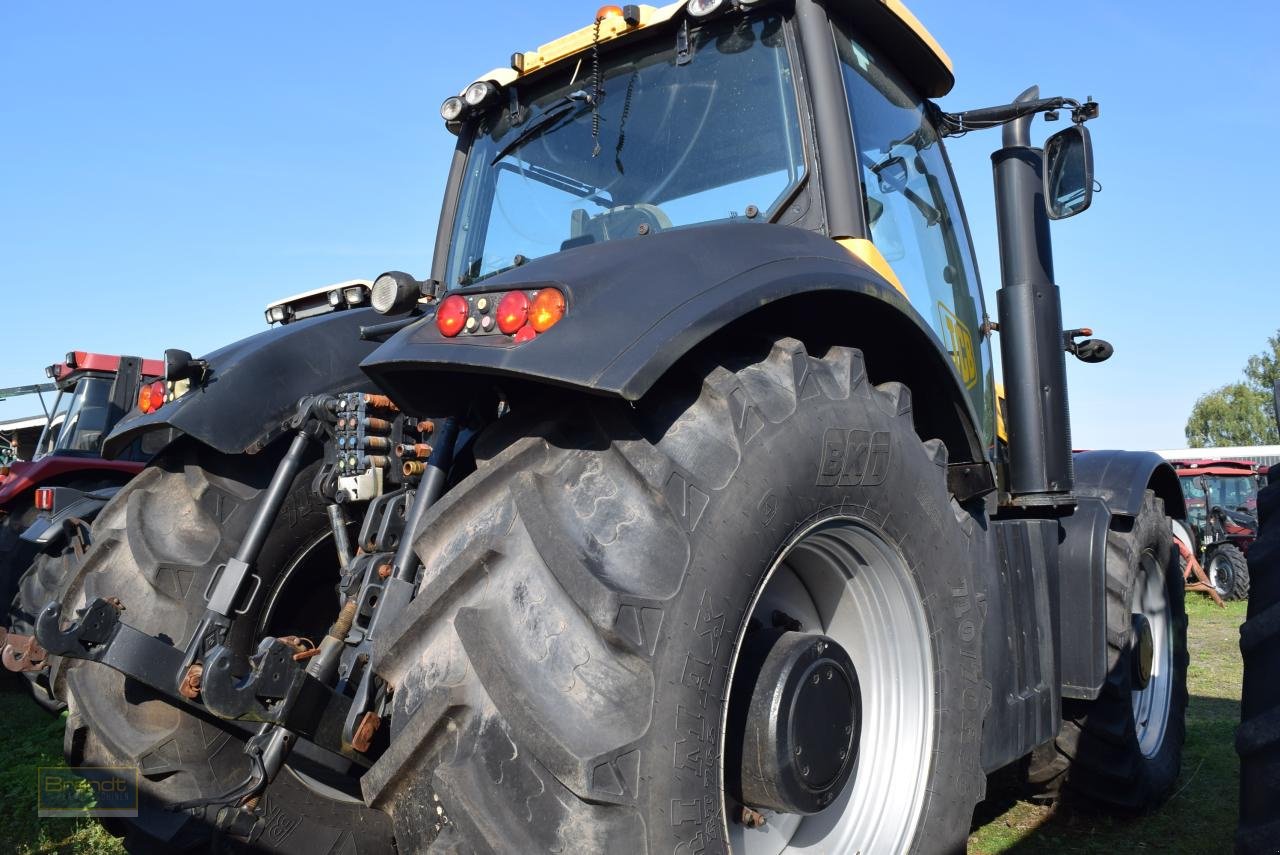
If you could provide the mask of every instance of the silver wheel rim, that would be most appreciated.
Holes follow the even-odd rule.
[[[1222,582],[1224,575],[1230,575],[1219,573],[1219,567],[1224,560],[1220,554],[1215,554],[1211,560],[1207,574],[1211,584],[1220,595],[1225,595],[1229,593],[1229,587]]]
[[[1132,691],[1132,701],[1136,735],[1143,756],[1149,758],[1155,756],[1161,748],[1167,728],[1173,685],[1173,667],[1171,629],[1172,606],[1168,597],[1164,573],[1153,555],[1143,553],[1131,597],[1131,613],[1143,615],[1148,623],[1152,637],[1152,656],[1151,675],[1146,687]]]
[[[735,855],[779,855],[783,853],[900,852],[909,850],[922,814],[934,740],[936,678],[927,616],[910,570],[903,557],[876,532],[853,518],[836,517],[814,524],[793,537],[765,577],[765,581],[751,603],[736,642],[740,647],[747,622],[758,613],[769,617],[776,608],[801,622],[803,631],[827,634],[845,649],[857,670],[863,700],[863,718],[857,765],[850,780],[830,807],[811,817],[765,811],[766,824],[749,830],[726,812],[728,841]],[[732,687],[736,653],[728,675]],[[721,721],[722,744],[726,734],[726,721]]]

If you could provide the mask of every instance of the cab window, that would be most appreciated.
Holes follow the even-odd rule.
[[[933,327],[949,353],[983,423],[988,446],[994,431],[993,377],[989,346],[981,334],[983,308],[979,278],[952,175],[940,140],[921,99],[904,79],[849,27],[842,27],[837,39],[846,94],[850,105],[857,157],[862,179],[862,202],[872,241],[894,270],[912,304]]]

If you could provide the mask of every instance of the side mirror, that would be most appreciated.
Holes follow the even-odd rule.
[[[1073,216],[1086,210],[1091,202],[1094,184],[1091,142],[1088,130],[1082,125],[1074,125],[1051,136],[1045,143],[1043,159],[1044,193],[1047,212],[1050,219],[1056,220]]]
[[[180,349],[173,348],[164,350],[164,380],[172,382],[193,378],[202,381],[204,374],[208,367],[207,361],[193,358],[189,352]]]

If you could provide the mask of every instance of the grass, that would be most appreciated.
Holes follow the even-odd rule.
[[[1175,795],[1159,810],[1147,816],[1130,819],[1111,818],[1083,805],[1064,804],[1052,807],[1016,799],[1016,792],[1009,782],[992,778],[988,802],[979,807],[978,816],[999,815],[977,828],[969,839],[969,855],[1034,852],[1038,855],[1132,852],[1137,853],[1219,853],[1231,850],[1238,810],[1238,763],[1234,748],[1234,731],[1239,721],[1242,670],[1238,630],[1245,617],[1246,603],[1236,602],[1221,610],[1200,594],[1188,594],[1190,666],[1188,680],[1190,697],[1182,769]]]
[[[980,806],[979,817],[997,815],[975,830],[969,841],[970,855],[1083,853],[1216,853],[1230,850],[1237,815],[1238,769],[1233,736],[1239,717],[1242,666],[1238,650],[1238,628],[1245,616],[1245,603],[1232,603],[1221,611],[1200,595],[1188,595],[1191,659],[1187,739],[1178,789],[1170,801],[1156,813],[1135,820],[1116,819],[1070,805],[1048,807],[1016,799],[1016,792],[1003,781],[992,780],[989,801]],[[0,719],[11,725],[0,739],[0,751],[9,762],[0,771],[0,839],[15,853],[121,853],[120,843],[92,819],[38,819],[36,807],[36,767],[61,764],[63,717],[52,717],[34,705],[17,679],[0,671]]]
[[[122,853],[121,845],[96,820],[89,818],[38,818],[37,813],[37,767],[63,765],[62,742],[65,714],[55,717],[34,705],[21,678],[6,671],[0,674],[0,720],[10,723],[0,741],[0,754],[7,762],[0,766],[0,792],[5,795],[0,801],[0,840],[5,841],[6,850],[25,855],[45,853]]]

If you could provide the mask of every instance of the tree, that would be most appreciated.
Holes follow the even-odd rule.
[[[1268,396],[1260,393],[1243,383],[1234,383],[1200,396],[1195,403],[1185,428],[1185,434],[1190,447],[1243,446],[1273,444],[1277,443],[1277,431],[1268,409]]]
[[[1226,385],[1203,395],[1198,398],[1186,423],[1185,434],[1190,447],[1199,447],[1263,445],[1280,443],[1280,433],[1277,429],[1273,385],[1280,380],[1280,329],[1276,335],[1268,338],[1268,350],[1250,357],[1244,369],[1244,381]]]
[[[1270,417],[1270,424],[1275,428],[1276,420],[1274,391],[1276,382],[1280,382],[1280,330],[1277,334],[1268,339],[1269,352],[1264,352],[1250,357],[1244,369],[1246,381],[1250,387],[1266,396],[1266,409]]]

